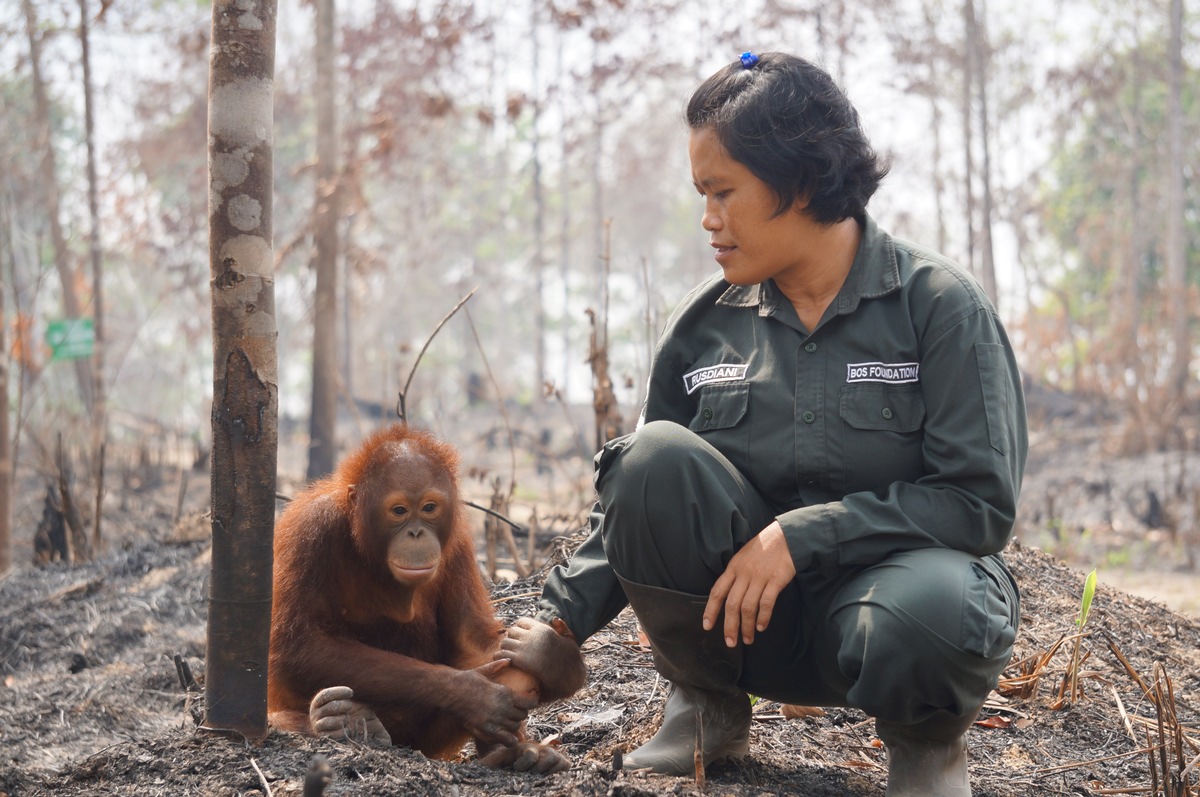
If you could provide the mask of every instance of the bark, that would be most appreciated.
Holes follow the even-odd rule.
[[[62,510],[68,530],[67,560],[71,562],[92,560],[92,551],[77,502],[72,491],[72,471],[63,446],[61,433],[57,437],[56,458],[58,473],[58,486]]]
[[[533,391],[534,406],[540,409],[545,404],[544,387],[547,380],[546,353],[546,328],[544,286],[545,257],[544,252],[545,208],[540,151],[540,123],[542,99],[539,88],[539,48],[537,40],[538,26],[538,5],[541,0],[531,0],[532,72],[531,76],[532,122],[531,138],[532,144],[532,181],[534,209],[534,262],[533,267],[535,282],[534,300],[535,332],[535,369],[536,379]]]
[[[973,44],[971,48],[975,54],[976,62],[975,76],[979,111],[979,132],[982,159],[981,170],[982,216],[980,228],[981,266],[981,279],[984,289],[995,307],[999,310],[999,297],[995,271],[993,239],[993,199],[991,182],[990,139],[990,125],[988,100],[990,68],[990,46],[986,29],[986,0],[982,0],[983,24],[975,17],[972,0],[968,0],[969,22]]]
[[[1111,304],[1114,319],[1111,360],[1115,363],[1133,363],[1138,361],[1137,339],[1141,300],[1139,293],[1139,282],[1145,238],[1143,230],[1141,199],[1141,175],[1144,168],[1141,134],[1142,99],[1141,41],[1137,40],[1132,52],[1130,82],[1132,104],[1129,113],[1125,115],[1128,135],[1127,212],[1124,223],[1128,225],[1128,242],[1123,267],[1118,263],[1119,272],[1113,280],[1113,296]],[[1114,387],[1118,394],[1128,394],[1132,404],[1138,401],[1137,390],[1130,391],[1119,379]],[[1135,32],[1139,28],[1135,17]]]
[[[947,247],[947,235],[944,204],[945,182],[942,170],[942,142],[941,138],[942,118],[940,102],[936,88],[939,84],[935,60],[931,58],[928,63],[930,84],[928,96],[930,104],[932,125],[932,175],[935,205],[937,252],[945,254]],[[933,22],[930,9],[926,7],[927,20],[931,26]]]
[[[607,329],[608,287],[611,260],[610,247],[611,222],[606,220],[604,226],[604,240],[601,275],[602,310],[599,316],[589,308],[587,313],[592,326],[589,348],[588,362],[592,373],[595,450],[600,450],[606,443],[624,434],[624,425],[609,368]]]
[[[312,394],[310,421],[310,443],[307,476],[310,481],[332,473],[336,458],[337,348],[337,277],[339,200],[338,195],[335,66],[335,0],[317,0],[315,49],[317,108],[317,168],[315,208],[315,259],[316,283],[314,300]]]
[[[88,204],[90,220],[89,247],[93,289],[92,306],[94,323],[93,378],[92,450],[96,477],[95,510],[92,532],[92,549],[98,552],[102,538],[102,506],[104,487],[104,457],[107,427],[106,389],[104,379],[105,329],[102,253],[100,243],[96,160],[94,140],[94,101],[90,62],[90,38],[87,0],[79,0],[80,12],[80,37],[85,109],[85,124],[88,190]]]
[[[1167,197],[1166,288],[1169,299],[1168,314],[1174,353],[1170,377],[1169,389],[1176,406],[1181,406],[1186,399],[1191,353],[1187,307],[1187,283],[1184,214],[1184,194],[1183,117],[1181,100],[1183,76],[1182,46],[1183,0],[1170,0],[1170,32],[1168,90],[1168,120]]]
[[[277,462],[277,359],[272,237],[273,90],[276,6],[274,0],[218,0],[213,5],[209,108],[210,256],[214,365],[212,428],[212,561],[205,688],[206,727],[236,732],[255,740],[266,734],[266,691],[272,579],[272,554]]]
[[[577,355],[572,346],[571,330],[573,326],[566,318],[570,308],[571,256],[571,215],[570,150],[568,134],[568,125],[564,123],[559,128],[560,167],[559,172],[560,213],[559,222],[559,277],[561,284],[561,308],[564,318],[561,324],[562,370],[560,381],[562,395],[569,396],[570,392],[572,366]],[[566,71],[564,67],[564,36],[560,30],[554,73],[560,81],[565,80]],[[564,85],[560,83],[558,94],[562,119],[570,118],[567,106],[568,96]]]
[[[593,130],[591,171],[592,193],[592,222],[594,226],[594,262],[601,260],[605,254],[605,232],[606,208],[602,170],[605,133],[605,110],[601,77],[594,77],[592,90],[595,106],[593,110]],[[593,76],[602,74],[600,59],[600,43],[598,37],[593,39],[592,62]],[[599,294],[606,289],[604,276],[598,273],[597,278],[596,293]],[[602,308],[602,315],[606,319],[606,308]]]
[[[964,0],[963,10],[964,20],[964,48],[963,55],[962,114],[964,150],[964,178],[967,243],[964,265],[971,273],[975,273],[975,204],[973,178],[972,100],[974,80],[974,59],[972,34],[974,15],[974,0]]]
[[[38,148],[42,158],[40,168],[55,264],[60,279],[64,311],[69,319],[82,318],[81,304],[75,288],[75,271],[70,264],[65,235],[60,220],[60,198],[57,180],[57,166],[51,133],[49,101],[41,69],[41,40],[37,30],[38,24],[32,0],[22,0],[23,9],[30,52],[31,78],[34,98],[35,125],[37,130]],[[82,401],[89,414],[93,408],[93,383],[90,359],[76,358],[74,364]]]
[[[6,332],[8,320],[5,311],[7,287],[0,280],[0,577],[11,568],[12,560],[11,531],[12,507],[12,475],[13,471],[11,455],[9,418],[10,404],[9,382],[10,356]],[[8,240],[9,228],[6,219],[0,214],[0,238],[4,243],[0,248],[0,264],[11,250]]]

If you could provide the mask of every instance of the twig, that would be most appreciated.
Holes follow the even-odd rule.
[[[179,480],[180,480],[172,526],[176,525],[180,522],[185,501],[188,485],[190,469],[184,466],[179,466]]]
[[[1046,768],[1034,770],[1032,774],[1037,775],[1046,775],[1119,759],[1153,752],[1161,746],[1150,743],[1147,747],[1103,757]]]
[[[513,529],[519,531],[525,531],[524,527],[511,520],[504,515],[492,509],[465,499],[464,503],[498,519],[509,525]]]
[[[1181,779],[1186,779],[1194,768],[1195,770],[1200,764],[1200,755],[1197,755],[1181,772]]]
[[[101,524],[103,499],[105,494],[105,464],[107,440],[102,440],[99,446],[97,468],[97,478],[95,498],[95,513],[93,521],[91,549],[96,552],[101,550],[102,535]]]
[[[468,308],[467,313],[467,322],[480,354],[486,373],[497,394],[498,403],[508,436],[510,459],[510,476],[507,494],[500,503],[507,505],[515,491],[516,471],[515,438],[511,422],[504,402],[500,398],[499,388]],[[523,562],[512,534],[512,528],[520,528],[506,519],[510,527],[505,533],[505,540],[511,551],[519,577],[525,578],[533,569],[534,563],[532,559],[527,563]],[[495,487],[497,494],[499,485]],[[494,495],[494,500],[500,496]]]
[[[250,760],[254,770],[257,774],[267,797],[273,797],[273,793],[267,780],[253,757]]]
[[[489,602],[493,605],[497,605],[520,599],[531,597],[536,597],[541,595],[541,591],[531,591],[528,592],[509,595],[493,599]]]
[[[400,420],[407,422],[407,415],[405,402],[408,391],[420,361],[433,339],[454,314],[471,298],[479,288],[474,288],[458,302],[437,325],[419,352],[406,380],[403,389],[399,392],[397,406],[397,415]]]
[[[646,704],[647,708],[657,691],[661,678],[661,677],[656,668],[654,683],[647,698]]]
[[[1128,733],[1134,744],[1138,744],[1138,740],[1134,732],[1131,721],[1127,713],[1122,700],[1114,685],[1109,685],[1114,697],[1121,717]]]
[[[516,468],[515,445],[515,437],[510,417],[505,403],[501,397],[501,393],[498,382],[495,377],[471,315],[469,309],[466,312],[466,320],[480,355],[484,369],[496,394],[498,406],[504,423],[508,438],[510,458],[510,480],[509,494],[510,498],[515,488]]]
[[[1152,747],[1147,750],[1148,755],[1152,781],[1151,788],[1151,794],[1157,795],[1159,791],[1158,769],[1156,759],[1154,753],[1156,749]],[[1147,727],[1145,731],[1148,744],[1153,744],[1150,729]],[[1165,771],[1163,776],[1166,777]]]
[[[1139,674],[1124,656],[1110,635],[1106,632],[1101,632],[1109,649],[1122,665],[1126,671],[1142,690],[1143,698],[1149,697],[1152,691]]]
[[[1162,674],[1161,665],[1156,665],[1156,676],[1154,696],[1154,703],[1156,711],[1159,747],[1159,755],[1164,783],[1169,782],[1169,759],[1167,750],[1165,722],[1164,717],[1165,710],[1169,710],[1170,704],[1164,702],[1162,691],[1162,681],[1158,676]]]

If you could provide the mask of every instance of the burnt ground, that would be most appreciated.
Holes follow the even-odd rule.
[[[686,795],[883,795],[887,759],[866,717],[855,710],[826,709],[822,716],[784,720],[776,703],[757,704],[749,758],[742,764],[712,767],[702,789],[693,779],[612,772],[613,752],[634,747],[654,732],[665,693],[628,612],[584,645],[590,684],[572,699],[538,710],[529,720],[536,736],[557,739],[576,765],[568,772],[543,777],[488,770],[464,759],[434,762],[412,752],[272,734],[256,745],[206,732],[196,727],[202,696],[181,687],[175,655],[202,678],[209,560],[206,523],[200,515],[172,529],[173,494],[128,507],[112,550],[92,564],[35,568],[23,562],[0,582],[0,793],[15,797],[105,795],[299,795],[310,760],[322,754],[334,771],[329,795],[568,795],[575,797]],[[1173,772],[1180,785],[1172,794],[1200,794],[1200,624],[1164,606],[1117,590],[1102,578],[1080,645],[1082,697],[1060,701],[1060,686],[1071,665],[1076,616],[1085,575],[1029,544],[1047,535],[1054,544],[1094,531],[1095,523],[1130,524],[1156,465],[1122,463],[1100,451],[1104,469],[1080,467],[1079,462],[1097,462],[1078,440],[1073,453],[1053,451],[1066,436],[1052,434],[1036,443],[1026,490],[1032,509],[1024,515],[1021,542],[1007,554],[1023,592],[1022,623],[1012,667],[969,737],[974,794],[992,797],[1160,793]],[[531,613],[542,575],[494,587],[497,611],[506,621]],[[1168,540],[1174,547],[1156,554],[1163,569],[1179,567],[1178,525]],[[1113,508],[1098,521],[1077,520],[1103,503],[1106,489]],[[1111,547],[1091,551],[1103,561]]]

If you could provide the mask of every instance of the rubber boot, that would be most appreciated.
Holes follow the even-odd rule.
[[[660,730],[646,743],[624,756],[623,769],[648,769],[661,774],[686,775],[695,772],[697,713],[701,716],[704,765],[745,758],[749,748],[750,704],[748,695],[737,687],[742,657],[742,649],[725,647],[721,626],[705,633],[701,623],[707,598],[633,583],[620,579],[627,597],[651,645],[656,670],[672,683]]]
[[[977,715],[977,710],[966,717],[957,717],[942,713],[915,725],[908,726],[877,720],[875,729],[888,750],[888,777],[886,797],[972,797],[968,774],[965,734]]]

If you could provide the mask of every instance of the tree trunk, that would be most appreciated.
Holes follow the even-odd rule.
[[[963,10],[964,22],[962,109],[964,152],[964,182],[967,243],[964,265],[972,274],[976,273],[974,260],[975,252],[975,230],[974,207],[972,114],[974,75],[974,44],[972,32],[974,25],[974,0],[964,0]]]
[[[933,154],[931,166],[935,204],[937,252],[945,254],[947,249],[947,236],[944,204],[945,182],[942,170],[942,143],[941,139],[942,117],[937,89],[939,77],[932,57],[928,64],[930,84],[928,96],[931,110]],[[927,18],[933,16],[927,8]]]
[[[561,283],[561,310],[563,317],[561,324],[562,370],[560,382],[562,395],[570,400],[571,372],[578,356],[572,345],[571,331],[574,325],[569,320],[571,291],[570,286],[572,269],[571,256],[571,177],[568,125],[564,123],[559,128],[559,149],[560,153],[559,184],[560,201],[559,234],[559,276]],[[555,72],[559,81],[565,81],[567,72],[564,67],[564,34],[559,30]],[[568,96],[564,82],[560,82],[558,94],[561,115],[564,120],[570,117],[567,106]]]
[[[92,551],[99,552],[102,539],[101,532],[105,441],[107,437],[106,394],[104,375],[105,329],[102,256],[100,243],[96,159],[94,141],[94,102],[90,63],[90,44],[88,10],[88,0],[79,0],[81,57],[84,94],[89,216],[91,223],[89,237],[89,251],[92,270],[93,293],[92,304],[94,323],[93,378],[92,448],[95,473],[95,512],[92,531]]]
[[[532,121],[531,139],[532,147],[532,181],[534,209],[534,262],[533,267],[535,283],[534,299],[535,333],[535,383],[533,387],[533,404],[540,409],[545,404],[544,387],[547,380],[546,353],[546,329],[544,283],[545,260],[544,253],[545,206],[540,151],[540,121],[542,100],[539,87],[538,7],[540,0],[531,0],[531,11],[532,71],[531,75]]]
[[[6,332],[8,320],[5,311],[7,287],[0,280],[0,576],[8,572],[12,563],[11,531],[12,507],[12,480],[13,466],[11,455],[9,419],[10,403],[9,384],[10,356]],[[5,241],[0,248],[0,265],[11,250],[8,239],[10,229],[4,214],[0,211],[0,240]]]
[[[1144,165],[1141,136],[1143,83],[1141,65],[1141,42],[1135,15],[1135,41],[1132,50],[1129,82],[1131,103],[1128,113],[1122,115],[1126,120],[1128,138],[1127,183],[1128,196],[1125,203],[1128,209],[1122,224],[1127,225],[1128,237],[1124,264],[1118,259],[1114,267],[1120,270],[1112,279],[1112,296],[1110,303],[1114,319],[1110,360],[1115,363],[1133,363],[1138,361],[1137,342],[1141,300],[1139,285],[1145,239],[1143,228],[1141,200],[1141,182]],[[1119,378],[1113,387],[1119,394],[1128,394],[1131,404],[1139,401],[1137,389],[1132,390]]]
[[[990,127],[988,97],[990,69],[990,45],[986,28],[986,0],[982,0],[983,20],[982,25],[975,17],[972,0],[968,0],[970,33],[973,43],[971,48],[977,60],[974,72],[978,96],[979,112],[979,132],[981,145],[982,163],[981,168],[982,216],[980,228],[981,236],[981,281],[985,291],[995,307],[999,309],[999,297],[995,271],[993,239],[993,200],[990,169]]]
[[[605,109],[603,97],[603,78],[593,77],[593,92],[594,106],[591,174],[592,188],[592,222],[594,226],[594,263],[600,261],[605,255],[605,228],[606,214],[602,172],[605,124]],[[593,76],[602,73],[600,62],[600,44],[598,38],[593,38],[592,62]],[[606,289],[605,278],[602,274],[597,274],[596,295],[598,296]],[[602,340],[600,344],[606,348],[606,342]]]
[[[253,740],[266,735],[266,687],[272,589],[272,553],[277,467],[277,368],[272,227],[273,90],[276,7],[274,0],[217,0],[213,6],[209,107],[210,257],[214,366],[212,425],[212,560],[205,687],[206,727],[237,732]]]
[[[57,435],[56,460],[58,471],[58,484],[62,510],[67,526],[67,561],[72,562],[92,560],[92,550],[72,488],[72,471],[63,445],[61,432]]]
[[[307,474],[309,480],[320,478],[332,472],[336,460],[337,296],[338,221],[339,217],[335,85],[335,0],[317,0],[315,49],[317,108],[317,166],[315,212],[315,264],[316,278],[313,324],[312,398],[310,420],[310,444]]]
[[[49,102],[41,69],[41,41],[37,31],[38,24],[32,0],[22,0],[30,53],[31,78],[34,97],[35,124],[37,129],[38,149],[41,155],[41,180],[44,191],[55,265],[61,284],[64,311],[69,319],[81,319],[81,304],[76,292],[74,268],[70,265],[65,236],[60,222],[60,202],[56,162],[51,132]],[[89,414],[93,408],[91,364],[88,358],[75,358],[74,363],[82,401]]]
[[[1188,284],[1186,270],[1184,215],[1184,195],[1183,116],[1181,102],[1183,70],[1182,51],[1183,0],[1170,0],[1170,30],[1168,98],[1167,218],[1166,267],[1166,288],[1169,299],[1168,313],[1174,352],[1170,377],[1169,390],[1176,406],[1181,406],[1186,399],[1191,353],[1187,307]]]

